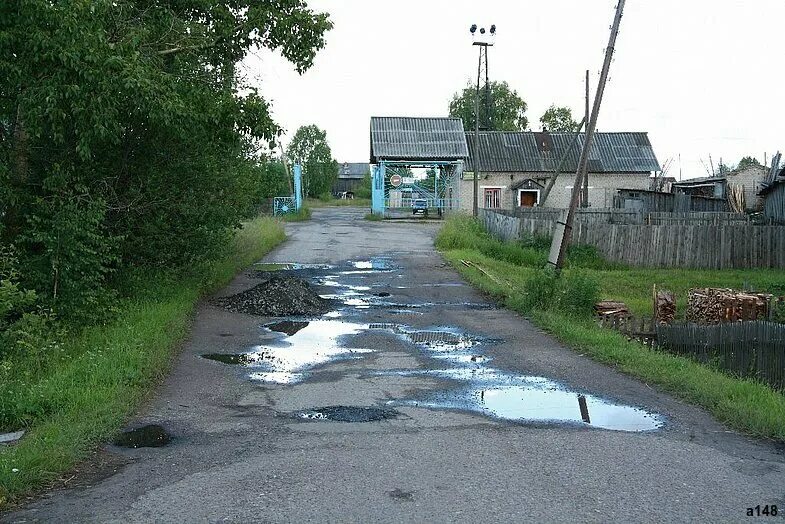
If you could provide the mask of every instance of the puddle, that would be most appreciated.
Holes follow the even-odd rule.
[[[249,378],[259,381],[280,384],[291,384],[299,382],[306,378],[308,369],[339,359],[350,358],[374,351],[373,350],[342,347],[342,337],[356,335],[368,329],[368,324],[353,323],[336,320],[314,320],[308,322],[286,321],[278,322],[264,326],[267,331],[286,335],[271,343],[255,347],[253,351],[239,354],[204,354],[203,358],[219,361],[225,364],[240,365],[250,368]]]
[[[395,267],[390,258],[384,257],[374,257],[368,260],[350,262],[352,266],[357,269],[376,270],[385,270],[394,269]]]
[[[332,269],[334,266],[327,264],[291,263],[283,262],[285,263],[273,263],[262,262],[254,264],[254,267],[262,271],[282,271],[303,270],[310,269],[323,270]]]
[[[294,415],[300,419],[361,423],[385,420],[397,417],[400,413],[392,408],[369,407],[347,406],[328,406],[330,407],[315,408],[298,412]]]
[[[661,417],[636,407],[619,404],[591,395],[586,395],[567,389],[562,385],[544,377],[524,376],[505,373],[497,370],[482,367],[473,369],[460,369],[402,372],[398,374],[428,374],[454,380],[462,383],[459,387],[419,399],[402,401],[390,401],[394,405],[405,405],[437,409],[450,409],[475,412],[498,419],[531,423],[553,424],[557,423],[599,428],[611,430],[635,432],[656,430],[663,425]]]
[[[162,447],[166,445],[171,441],[171,437],[167,431],[159,425],[152,424],[140,427],[120,434],[114,439],[113,444],[120,447],[130,448],[153,447]]]
[[[294,335],[301,330],[308,326],[310,322],[302,321],[295,321],[287,320],[264,325],[266,328],[272,331],[286,334],[290,336]]]

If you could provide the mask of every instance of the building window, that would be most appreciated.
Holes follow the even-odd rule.
[[[501,207],[501,188],[484,188],[484,196],[485,208],[490,209],[497,209]]]

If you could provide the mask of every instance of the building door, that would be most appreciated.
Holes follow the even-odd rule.
[[[534,207],[538,202],[538,191],[534,190],[531,191],[521,190],[519,192],[519,206],[524,207]]]
[[[484,200],[486,209],[497,209],[501,207],[501,188],[485,188],[484,193]]]

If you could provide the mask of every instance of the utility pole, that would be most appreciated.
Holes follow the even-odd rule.
[[[567,246],[570,240],[571,232],[580,192],[580,187],[588,168],[588,160],[605,86],[607,79],[623,12],[625,0],[619,0],[610,34],[609,41],[597,88],[592,111],[587,127],[584,145],[581,155],[572,192],[570,205],[564,222],[558,222],[554,235],[548,262],[559,271],[563,266]]]
[[[478,217],[478,211],[480,163],[481,157],[479,140],[480,112],[480,85],[483,63],[485,64],[486,90],[486,104],[489,105],[490,97],[490,86],[488,82],[488,73],[487,50],[489,46],[493,46],[496,33],[496,24],[491,25],[488,34],[484,27],[478,29],[477,24],[472,24],[470,31],[474,39],[473,45],[479,46],[480,50],[479,54],[475,104],[474,154],[473,163],[473,216]],[[486,107],[486,120],[490,126],[490,107]]]
[[[482,64],[483,47],[480,47],[478,65],[477,84],[475,102],[475,118],[474,141],[473,178],[473,215],[476,219],[478,215],[478,197],[479,187],[478,183],[480,170],[479,163],[480,156],[479,135],[480,105],[479,89],[480,91],[480,80]]]
[[[585,111],[584,122],[589,122],[590,116],[589,108],[590,102],[589,75],[590,74],[589,70],[586,70],[585,75]],[[588,192],[588,170],[585,176],[583,184],[583,189],[581,201],[581,207],[588,208],[588,201],[589,197]]]

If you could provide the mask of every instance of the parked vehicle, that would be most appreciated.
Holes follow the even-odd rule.
[[[421,214],[426,218],[428,215],[427,199],[415,199],[412,204],[413,215]]]

